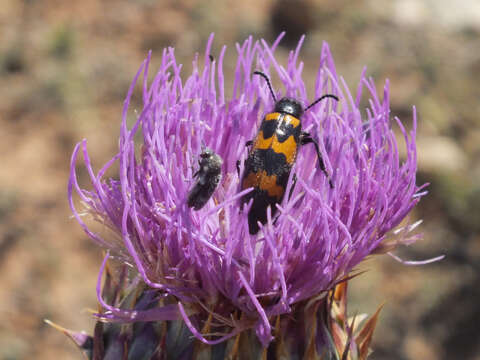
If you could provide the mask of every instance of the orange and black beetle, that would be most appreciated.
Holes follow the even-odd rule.
[[[330,94],[324,95],[304,109],[297,100],[285,97],[277,101],[268,78],[264,73],[255,70],[254,74],[262,76],[266,81],[275,102],[274,112],[266,114],[262,122],[258,134],[254,140],[246,143],[253,146],[246,161],[241,184],[241,190],[253,187],[254,190],[243,196],[241,200],[242,205],[247,204],[253,198],[253,203],[248,214],[249,234],[256,234],[259,230],[258,222],[265,224],[267,220],[267,209],[270,205],[272,216],[277,212],[276,204],[283,200],[290,172],[296,159],[299,146],[310,143],[314,144],[319,161],[320,168],[327,177],[331,188],[333,188],[333,184],[326,170],[317,142],[306,132],[302,131],[300,119],[304,112],[325,98],[332,98],[338,101],[338,97]]]

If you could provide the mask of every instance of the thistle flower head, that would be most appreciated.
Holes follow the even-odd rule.
[[[407,131],[401,121],[390,114],[388,81],[381,95],[377,94],[374,82],[362,73],[357,90],[352,94],[336,70],[328,45],[323,43],[313,90],[308,93],[302,76],[303,64],[299,59],[303,38],[283,66],[275,56],[280,37],[272,45],[249,38],[236,48],[238,58],[234,76],[223,74],[224,47],[213,61],[209,58],[213,37],[208,40],[203,63],[196,56],[191,76],[183,74],[171,47],[163,51],[160,67],[152,82],[148,81],[150,54],[139,69],[128,92],[123,110],[118,153],[95,174],[84,140],[76,146],[72,156],[69,198],[75,216],[88,235],[112,255],[136,268],[140,279],[152,289],[156,289],[161,306],[143,311],[126,311],[103,300],[98,287],[99,298],[106,310],[101,316],[110,321],[160,320],[182,319],[196,337],[207,343],[217,343],[248,329],[254,329],[264,347],[273,339],[274,318],[321,299],[369,254],[390,250],[396,243],[413,241],[417,238],[407,235],[412,226],[397,227],[424,194],[416,184],[416,117],[414,109],[412,131]],[[273,218],[270,210],[267,222],[256,235],[249,235],[248,206],[241,208],[238,200],[251,189],[239,191],[241,174],[248,151],[243,145],[255,136],[263,116],[276,107],[265,80],[252,75],[258,69],[275,80],[273,88],[277,98],[290,97],[298,100],[305,107],[323,94],[335,94],[340,100],[326,99],[302,114],[302,127],[318,141],[327,172],[332,176],[333,189],[320,169],[314,147],[301,147],[290,176],[284,199]],[[197,162],[203,146],[207,146],[223,159],[222,178],[213,196],[198,212],[187,206],[188,194],[193,185]],[[143,107],[132,126],[127,126],[132,95],[139,78],[142,84]],[[82,152],[91,183],[87,191],[77,183],[76,168],[78,153]],[[84,221],[83,214],[89,214],[113,231],[107,236],[94,233]],[[407,156],[400,162],[394,126],[402,133]],[[115,162],[119,165],[118,177],[106,178],[105,173]],[[85,207],[82,213],[74,206],[74,191]],[[232,96],[226,94],[225,85],[233,77]],[[361,100],[368,100],[368,109],[360,109]],[[240,159],[240,175],[235,167]],[[293,187],[293,173],[298,179]]]

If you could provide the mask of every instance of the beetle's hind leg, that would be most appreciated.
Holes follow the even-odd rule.
[[[295,173],[294,173],[292,177],[292,184],[289,192],[288,199],[289,200],[291,199],[293,192],[297,182],[297,177]]]
[[[240,160],[237,160],[236,163],[236,168],[238,176],[240,177]],[[253,145],[253,140],[250,140],[245,143],[246,148],[247,147],[248,147],[252,145]]]
[[[301,145],[305,145],[313,142],[319,161],[320,168],[327,178],[329,182],[330,188],[334,188],[333,183],[330,177],[330,176],[326,170],[324,162],[320,152],[319,147],[317,141],[312,138],[310,134],[306,132],[302,132],[301,134],[300,143]]]

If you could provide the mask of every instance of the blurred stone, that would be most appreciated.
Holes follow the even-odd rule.
[[[394,3],[394,19],[399,23],[403,25],[421,25],[430,24],[453,29],[460,29],[468,27],[480,28],[480,2],[477,0],[464,0],[455,2],[446,0],[396,0]]]
[[[417,0],[401,0],[395,2],[394,10],[394,14],[395,20],[403,24],[410,25],[422,24],[425,20],[428,15],[428,10],[425,3]]]
[[[419,166],[422,170],[432,172],[452,172],[465,171],[467,164],[467,156],[459,145],[450,138],[438,136],[436,137],[424,137],[420,136],[417,138],[418,152],[418,160]]]

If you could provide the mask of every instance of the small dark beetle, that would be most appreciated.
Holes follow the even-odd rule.
[[[222,159],[221,157],[208,148],[205,148],[199,156],[199,169],[193,176],[198,179],[195,184],[188,194],[187,205],[195,210],[201,209],[207,202],[214,192],[222,177],[221,173]]]

